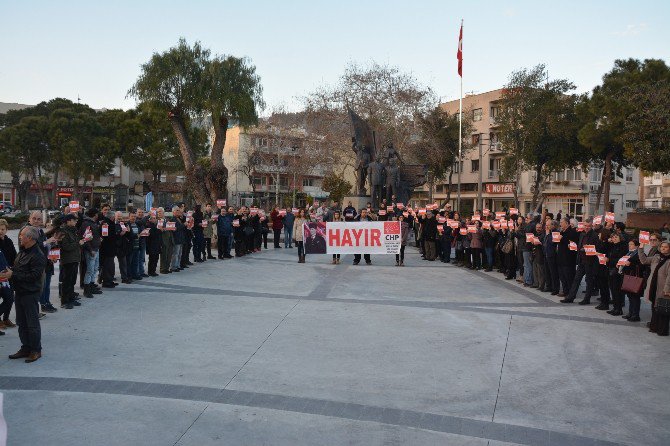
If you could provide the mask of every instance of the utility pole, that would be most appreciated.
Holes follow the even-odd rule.
[[[478,137],[479,157],[479,164],[478,187],[478,209],[481,211],[483,208],[482,183],[482,172],[483,168],[482,161],[482,138],[484,134],[480,133]]]

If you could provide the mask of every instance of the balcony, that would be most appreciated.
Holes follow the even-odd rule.
[[[488,173],[487,178],[490,180],[496,180],[499,178],[499,174],[500,174],[498,170],[489,170]]]
[[[501,153],[502,151],[502,144],[499,142],[492,142],[491,144],[490,142],[489,148],[490,152],[497,153]]]

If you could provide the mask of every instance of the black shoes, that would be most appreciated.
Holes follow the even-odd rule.
[[[45,313],[53,313],[57,312],[57,309],[50,303],[48,303],[44,305],[41,305],[41,311]]]
[[[566,298],[559,301],[562,303],[573,303],[574,301],[574,299],[568,299],[566,296]]]
[[[580,305],[589,305],[590,303],[590,298],[589,300],[585,299],[577,303]]]
[[[600,310],[609,310],[609,305],[607,304],[602,304],[601,302],[601,304],[595,307],[595,309]]]

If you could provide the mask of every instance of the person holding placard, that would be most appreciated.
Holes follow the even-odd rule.
[[[357,216],[356,221],[372,221],[372,218],[368,214],[367,209],[362,209],[359,215]],[[355,254],[354,256],[353,265],[359,265],[361,258],[361,254]],[[371,258],[370,254],[364,254],[363,256],[367,265],[371,265]]]
[[[483,232],[481,228],[482,224],[480,220],[473,221],[474,227],[475,225],[474,232],[469,233],[470,245],[470,249],[472,261],[471,269],[475,269],[478,270],[482,269],[483,240]]]
[[[626,275],[632,275],[636,277],[642,277],[642,266],[638,254],[639,240],[632,239],[627,242],[628,247],[628,251],[617,263],[619,274]],[[628,314],[626,315],[621,316],[631,322],[640,322],[640,316],[639,314],[641,305],[641,298],[644,291],[643,287],[640,293],[629,292],[625,292],[629,300]]]
[[[336,210],[336,211],[333,212],[333,217],[332,221],[335,222],[339,222],[344,221],[341,216],[340,212]],[[339,254],[332,254],[332,264],[338,264],[340,263],[341,255]]]
[[[159,259],[162,249],[162,234],[160,229],[158,229],[157,216],[150,216],[146,223],[145,230],[150,231],[146,239],[146,251],[148,255],[148,269],[147,267],[148,276],[153,277],[158,276],[157,269]]]
[[[217,239],[217,256],[220,260],[233,258],[230,254],[230,240],[233,239],[233,224],[232,224],[234,215],[225,208],[220,208],[220,214],[216,221]]]
[[[172,257],[170,267],[171,272],[179,272],[183,270],[182,265],[182,251],[185,242],[184,229],[184,225],[182,221],[182,209],[178,206],[173,206],[172,210],[173,216],[169,221],[168,219],[166,229],[172,232],[173,244]],[[183,266],[187,268],[187,265]]]
[[[192,215],[193,221],[192,234],[193,232],[193,242],[192,251],[193,249],[194,262],[199,263],[206,261],[205,248],[205,240],[203,224],[204,219],[204,215],[200,204],[196,204]]]
[[[544,267],[546,284],[545,287],[545,291],[551,292],[551,295],[558,295],[560,291],[560,284],[558,264],[558,246],[562,237],[559,230],[559,221],[551,220],[546,223],[544,240],[543,244],[545,261]]]
[[[546,282],[544,271],[545,256],[544,249],[544,240],[545,234],[541,223],[536,223],[532,241],[532,252],[531,250],[532,257],[533,279],[532,288],[536,288],[543,292],[545,288]]]
[[[140,242],[143,237],[140,237],[141,230],[137,222],[137,211],[132,208],[129,213],[129,219],[127,225],[128,230],[129,230],[127,235],[130,243],[129,252],[126,259],[128,270],[128,275],[130,280],[142,280],[142,276],[139,274],[140,252]]]
[[[618,233],[612,233],[609,238],[608,243],[604,249],[607,260],[605,268],[607,272],[606,277],[609,290],[607,294],[601,291],[601,303],[595,308],[599,310],[607,310],[609,314],[617,316],[623,314],[624,294],[621,289],[623,278],[616,263],[628,252],[628,246]],[[613,310],[609,311],[609,298],[611,295],[613,306]]]
[[[127,284],[132,282],[129,267],[128,258],[132,250],[132,235],[126,221],[124,221],[122,212],[118,211],[115,214],[115,222],[114,229],[118,235],[117,242],[117,261],[122,282]]]
[[[586,279],[586,293],[582,301],[578,302],[581,306],[590,304],[590,299],[594,292],[596,287],[596,278],[598,266],[598,259],[595,253],[594,247],[599,243],[598,234],[592,229],[592,221],[589,217],[584,223],[584,231],[580,234],[578,243],[577,268],[569,293],[560,303],[573,303],[581,285],[582,279]]]
[[[107,211],[101,221],[101,243],[99,252],[100,260],[100,281],[103,288],[113,288],[118,285],[114,280],[115,270],[115,260],[117,253],[117,241],[118,235],[116,231],[116,227],[114,221],[115,215],[113,211]]]
[[[217,259],[212,254],[212,239],[214,238],[215,232],[214,234],[215,222],[211,219],[215,216],[211,203],[206,203],[205,210],[203,216],[203,225],[205,221],[207,223],[204,227],[203,232],[205,244],[203,252],[203,258],[210,259]]]
[[[570,249],[570,243],[576,243],[579,239],[579,234],[576,230],[570,223],[570,219],[566,217],[559,221],[560,236],[556,251],[556,260],[561,290],[558,295],[560,297],[566,297],[569,293],[574,280],[577,258],[577,252]]]

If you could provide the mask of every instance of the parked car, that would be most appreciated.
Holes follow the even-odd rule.
[[[5,212],[10,212],[14,210],[14,209],[13,205],[9,202],[5,201],[0,201],[0,210],[4,211]]]

